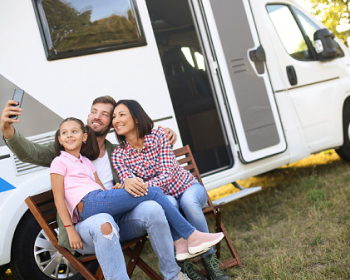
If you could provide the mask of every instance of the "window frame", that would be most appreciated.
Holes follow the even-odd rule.
[[[107,46],[90,47],[83,49],[65,52],[60,53],[56,53],[51,50],[52,46],[51,36],[45,12],[42,4],[42,0],[32,0],[33,8],[35,13],[38,26],[47,60],[49,61],[61,59],[87,55],[105,52],[130,48],[145,46],[147,45],[147,43],[142,23],[140,18],[136,0],[129,0],[131,4],[135,17],[136,22],[140,35],[140,40],[137,42],[126,43],[120,44],[115,44]]]
[[[298,9],[300,12],[306,16],[301,10],[294,6],[293,5],[284,3],[277,2],[275,3],[270,3],[265,6],[268,15],[270,14],[269,13],[267,9],[268,6],[282,5],[287,7],[288,8],[300,31],[305,42],[312,57],[312,59],[310,60],[301,60],[297,59],[294,57],[286,50],[287,54],[294,59],[300,61],[309,62],[314,61],[318,61],[318,59],[316,51],[312,44],[311,40],[307,35],[302,24],[299,19],[294,9]],[[284,48],[285,49],[284,43],[282,42],[280,37],[274,25],[274,24],[269,16],[269,19],[274,27],[275,31],[278,36],[280,41]],[[312,20],[308,17],[308,19]]]

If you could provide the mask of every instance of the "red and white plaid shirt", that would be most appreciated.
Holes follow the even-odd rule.
[[[168,141],[166,137],[164,129],[153,129],[152,132],[144,137],[144,143],[141,152],[133,148],[126,140],[124,146],[119,146],[112,152],[112,163],[122,183],[124,183],[125,179],[134,177],[133,175],[142,179],[150,186],[160,187],[164,194],[172,196],[176,198],[195,182],[195,177],[179,165]]]

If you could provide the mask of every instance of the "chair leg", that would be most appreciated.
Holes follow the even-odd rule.
[[[96,272],[95,276],[97,279],[98,280],[102,280],[104,276],[102,271],[101,266],[99,266]]]
[[[231,267],[238,264],[239,266],[243,266],[235,250],[227,232],[222,222],[221,217],[221,212],[218,208],[215,214],[216,224],[216,231],[219,232],[223,232],[224,234],[224,238],[231,254],[234,260],[230,260],[223,263],[223,264],[227,269],[227,267]],[[221,256],[220,248],[220,244],[219,242],[216,246],[217,251],[216,253],[219,260]]]
[[[215,213],[216,223],[216,232],[222,232],[221,225],[222,224],[221,221],[221,213],[220,209],[217,209]],[[221,252],[220,250],[221,246],[221,242],[219,242],[216,246],[217,253],[216,251],[217,258],[219,258],[219,260],[221,256]]]
[[[220,228],[222,232],[223,232],[225,237],[224,238],[226,242],[227,246],[228,246],[232,256],[233,256],[239,266],[242,266],[242,264],[234,248],[232,243],[226,230],[224,226],[221,221],[220,226]]]
[[[127,272],[129,277],[131,278],[133,272],[137,263],[143,248],[145,244],[145,240],[143,239],[136,243],[136,244],[133,250],[129,249],[131,248],[126,248],[124,251],[128,256],[130,258],[128,263],[127,266]]]

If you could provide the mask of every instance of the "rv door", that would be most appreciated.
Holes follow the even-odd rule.
[[[345,94],[349,89],[345,64],[349,64],[349,57],[346,48],[341,49],[339,41],[335,38],[328,36],[329,43],[334,51],[334,56],[327,55],[327,60],[323,55],[321,58],[322,50],[326,51],[327,45],[319,40],[319,34],[326,31],[323,26],[294,3],[290,1],[278,1],[278,3],[250,0],[252,10],[261,42],[266,48],[267,65],[276,95],[282,92],[288,92],[288,97],[292,102],[300,121],[310,152],[316,152],[326,148],[336,146],[341,136],[339,127],[341,123],[341,107]],[[316,32],[316,41],[314,37]]]
[[[239,148],[239,157],[242,162],[247,163],[284,152],[287,147],[280,118],[266,66],[266,59],[264,45],[260,42],[248,2],[244,0],[235,1],[229,0],[202,0],[203,8],[208,21],[208,31],[213,39],[213,47],[216,53],[219,68],[222,78],[230,111]]]

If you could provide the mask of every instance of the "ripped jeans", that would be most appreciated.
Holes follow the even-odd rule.
[[[83,254],[96,254],[98,260],[101,266],[106,280],[129,280],[126,269],[125,261],[120,243],[121,242],[142,236],[143,234],[148,233],[152,248],[159,259],[158,266],[165,280],[176,280],[180,269],[175,260],[174,253],[174,245],[164,211],[160,205],[153,201],[147,201],[141,203],[132,210],[128,212],[115,222],[111,215],[107,214],[96,214],[83,221],[78,222],[75,227],[81,237],[83,244],[83,249],[78,251]],[[105,223],[110,223],[115,230],[119,233],[120,237],[113,231],[112,236],[104,237],[101,232],[101,226]]]
[[[106,280],[129,280],[127,273],[125,262],[119,239],[119,229],[112,216],[111,215],[102,213],[93,216],[83,221],[78,222],[75,227],[81,238],[83,243],[83,250],[76,250],[83,254],[95,253]],[[112,232],[109,234],[103,235],[101,231],[101,226],[105,223],[109,223],[112,227]]]

